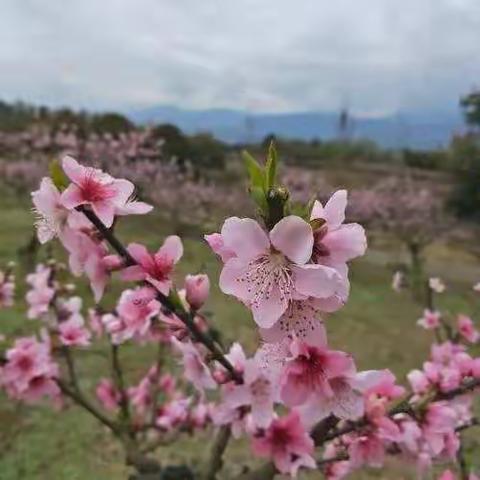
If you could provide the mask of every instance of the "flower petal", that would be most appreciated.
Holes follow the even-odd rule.
[[[224,222],[221,233],[225,247],[233,251],[239,257],[246,259],[251,259],[257,257],[269,249],[270,243],[267,235],[256,221],[247,218],[241,219],[237,217],[231,217]]]
[[[294,275],[295,288],[301,294],[318,298],[327,298],[335,294],[339,288],[341,280],[339,273],[333,268],[322,265],[309,264],[307,265],[292,267]]]
[[[177,263],[183,254],[183,245],[180,237],[175,235],[171,235],[166,238],[162,246],[157,253],[157,255],[165,256],[173,261],[173,263]]]
[[[79,184],[84,180],[86,168],[81,165],[72,157],[67,155],[63,158],[62,163],[62,167],[65,173],[70,180],[75,183]]]
[[[345,218],[345,211],[347,204],[347,190],[338,190],[332,195],[326,204],[324,208],[324,217],[327,223],[329,229],[336,229],[344,222]]]
[[[81,190],[78,186],[74,184],[70,184],[61,194],[60,200],[64,207],[68,209],[73,209],[78,206],[82,204],[86,203],[83,198]]]
[[[287,309],[288,304],[288,300],[277,285],[275,284],[268,293],[261,295],[255,297],[255,302],[250,305],[255,322],[262,328],[270,328],[277,322]]]
[[[330,253],[331,261],[334,262],[346,262],[364,254],[367,247],[367,241],[363,227],[355,223],[350,223],[352,224],[341,225],[338,229],[328,232],[322,240],[322,242],[327,248]]]
[[[312,254],[313,242],[314,242],[312,229],[310,225],[298,216],[290,215],[279,221],[273,228],[270,233],[270,239],[274,247],[285,255],[292,261],[298,264],[304,264],[310,260]]]

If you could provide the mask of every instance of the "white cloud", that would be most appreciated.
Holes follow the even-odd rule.
[[[372,114],[401,109],[455,108],[459,95],[470,89],[480,77],[480,2],[476,0],[320,0],[174,0],[70,0],[3,0],[0,19],[0,96],[10,99],[20,98],[34,101],[97,108],[131,108],[156,104],[173,104],[191,108],[228,107],[261,111],[312,110],[334,110],[347,101],[354,110]]]

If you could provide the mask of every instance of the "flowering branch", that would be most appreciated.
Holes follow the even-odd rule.
[[[209,335],[199,329],[195,324],[192,314],[181,307],[175,304],[165,295],[157,289],[157,297],[164,307],[170,312],[175,315],[185,324],[192,334],[195,340],[201,343],[207,347],[213,355],[213,359],[218,361],[230,374],[235,381],[241,383],[242,379],[241,377],[231,364],[225,357],[222,351]],[[100,234],[124,260],[127,266],[137,265],[138,263],[113,233],[111,229],[107,228],[101,221],[94,212],[82,206],[76,208],[84,214],[97,229]]]

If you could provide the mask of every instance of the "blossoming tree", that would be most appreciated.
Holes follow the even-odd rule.
[[[347,191],[336,191],[325,205],[316,200],[293,213],[288,190],[277,183],[275,150],[271,146],[265,167],[246,155],[251,195],[258,208],[258,219],[229,217],[218,232],[204,237],[223,265],[219,280],[220,290],[240,301],[251,314],[262,341],[250,357],[238,342],[223,350],[201,309],[209,294],[210,280],[205,274],[188,274],[181,289],[173,282],[174,271],[183,254],[182,240],[173,234],[153,253],[140,243],[122,244],[114,229],[124,215],[147,214],[153,207],[134,198],[134,184],[91,167],[85,167],[68,155],[31,196],[39,219],[36,224],[39,242],[45,243],[57,238],[68,254],[68,269],[74,277],[87,276],[96,304],[85,313],[82,299],[72,294],[72,287],[60,264],[53,259],[28,275],[27,317],[42,321],[39,334],[10,340],[1,357],[0,384],[10,399],[27,403],[50,402],[55,409],[75,405],[95,417],[121,443],[135,479],[195,478],[209,480],[220,478],[226,469],[222,458],[231,440],[247,437],[254,455],[265,460],[257,466],[228,467],[229,477],[238,480],[267,480],[279,473],[295,477],[300,470],[318,470],[330,479],[340,479],[365,466],[381,468],[390,454],[416,466],[420,475],[426,474],[435,462],[451,462],[451,470],[445,470],[440,479],[476,479],[463,454],[462,432],[478,423],[473,414],[473,397],[480,384],[480,359],[468,353],[468,346],[477,342],[480,335],[469,317],[459,316],[456,328],[431,307],[418,324],[436,333],[430,356],[421,369],[413,370],[408,376],[409,388],[400,385],[388,369],[359,371],[351,354],[330,347],[323,318],[345,305],[349,295],[348,263],[366,252],[366,235],[360,224],[344,223]],[[215,434],[209,452],[189,467],[162,464],[161,446],[177,441],[181,434],[196,434],[207,429]],[[101,379],[92,393],[84,389],[79,375],[77,350],[90,348],[97,342],[109,345],[112,376]],[[154,344],[159,350],[138,384],[128,385],[120,352],[124,344]],[[0,309],[13,305],[15,280],[11,268],[0,274]],[[111,311],[102,306],[102,297],[114,276],[125,287]],[[163,360],[171,354],[179,357],[184,372],[182,380],[174,377],[167,369]],[[432,290],[439,291],[438,281],[432,283]]]

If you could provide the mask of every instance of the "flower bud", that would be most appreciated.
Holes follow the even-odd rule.
[[[207,298],[209,294],[210,284],[208,276],[205,274],[199,274],[197,275],[186,275],[185,281],[186,299],[189,304],[193,310],[197,310],[203,305]]]

